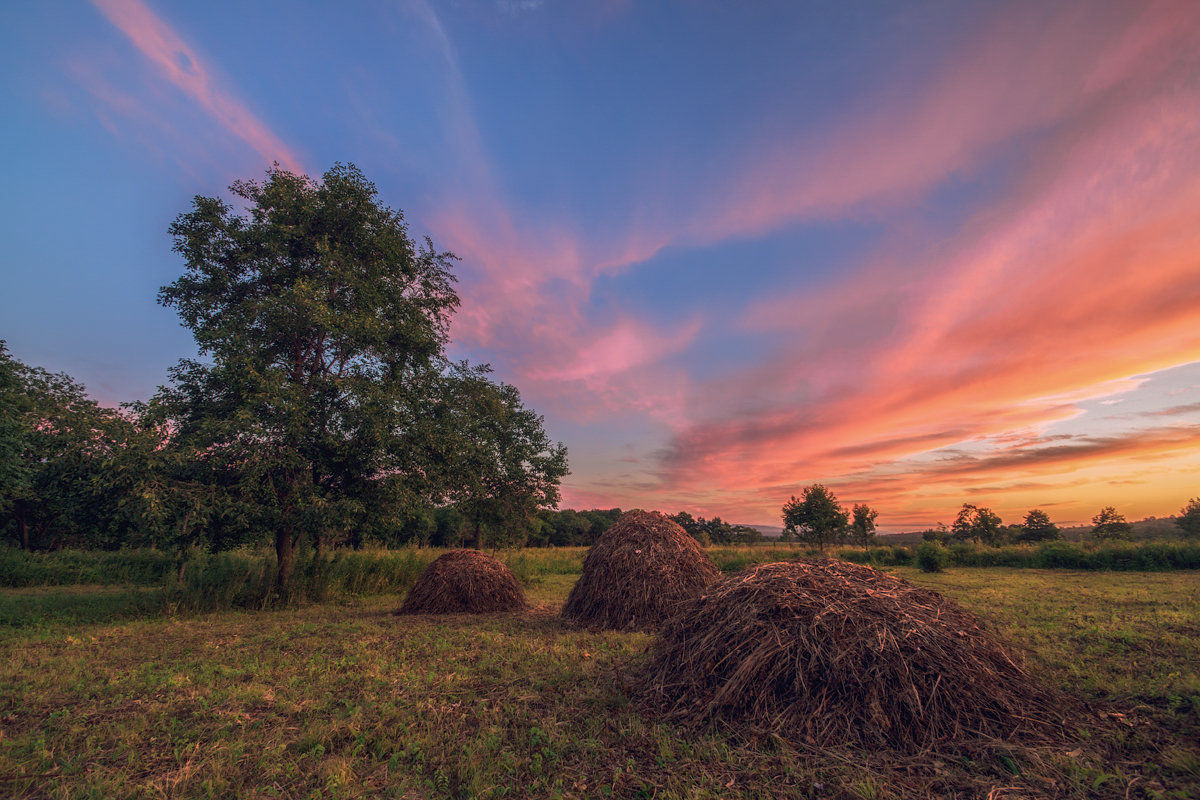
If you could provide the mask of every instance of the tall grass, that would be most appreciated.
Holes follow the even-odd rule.
[[[987,547],[975,544],[953,543],[946,548],[947,566],[1123,571],[1156,571],[1200,569],[1200,542],[1153,540],[1138,542],[1085,543],[1058,541],[1041,543],[1037,545],[1012,545],[1000,547]],[[839,559],[878,566],[914,566],[915,550],[903,547],[873,547],[865,549],[842,549],[836,554]]]
[[[168,552],[150,549],[136,549],[113,551],[95,551],[67,550],[39,553],[32,553],[9,547],[0,546],[0,587],[15,587],[73,585],[79,584],[159,586],[178,566],[178,558]]]
[[[282,589],[277,587],[277,569],[273,554],[262,551],[242,551],[197,554],[188,561],[179,580],[167,583],[166,596],[170,610],[209,611],[231,608],[265,608],[307,601],[322,601],[366,595],[404,593],[440,551],[404,548],[394,550],[335,551],[331,556],[319,557],[311,551],[298,554],[293,577]]]
[[[319,558],[310,550],[298,553],[294,578],[281,590],[277,588],[274,552],[261,548],[218,553],[194,552],[182,566],[174,554],[153,550],[102,552],[66,551],[33,554],[0,546],[0,587],[90,585],[154,587],[166,611],[212,611],[231,608],[268,608],[296,603],[383,594],[402,595],[443,550],[418,548],[341,550]],[[1056,542],[994,548],[956,542],[945,549],[946,566],[1128,571],[1200,570],[1200,542],[1158,541],[1119,543]],[[540,548],[497,552],[526,587],[536,585],[545,576],[579,574],[587,548]],[[712,547],[707,551],[723,572],[732,572],[755,564],[819,555],[814,548],[782,544],[753,547]],[[846,548],[828,552],[835,558],[882,567],[916,566],[915,548],[878,546],[864,549]],[[142,608],[148,600],[140,596],[137,607]]]

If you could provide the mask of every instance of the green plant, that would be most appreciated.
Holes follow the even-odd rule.
[[[917,548],[916,557],[917,563],[921,571],[928,573],[942,572],[950,561],[950,555],[946,548],[935,542],[926,541],[921,543]]]

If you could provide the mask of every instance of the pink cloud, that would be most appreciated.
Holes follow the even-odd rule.
[[[628,371],[633,368],[655,363],[665,356],[678,352],[691,344],[700,328],[699,320],[695,320],[683,327],[664,336],[644,324],[628,319],[621,319],[606,330],[597,331],[591,341],[576,344],[569,352],[569,361],[542,369],[536,368],[528,373],[534,380],[571,381],[592,381]]]
[[[698,421],[677,434],[662,460],[658,485],[609,494],[633,505],[654,498],[702,498],[703,507],[730,517],[770,519],[788,492],[813,479],[833,482],[856,500],[882,502],[897,521],[944,516],[983,475],[994,484],[1041,472],[1066,488],[1063,476],[1100,465],[1119,470],[1138,463],[1176,463],[1195,441],[1169,433],[1059,450],[1043,433],[1080,412],[1075,400],[1113,390],[1132,376],[1200,360],[1195,311],[1200,301],[1200,150],[1200,111],[1194,103],[1196,58],[1190,47],[1200,32],[1200,6],[1164,2],[1146,9],[1122,7],[1141,16],[1078,23],[1092,6],[1055,6],[1052,18],[1014,22],[1006,6],[982,40],[961,49],[958,62],[900,117],[894,107],[835,126],[831,148],[781,152],[743,182],[740,207],[715,210],[702,227],[712,236],[748,235],[803,216],[837,215],[856,202],[929,186],[1021,132],[1038,130],[1024,173],[1006,197],[966,224],[955,238],[922,248],[899,240],[901,253],[881,253],[860,271],[826,291],[765,299],[745,313],[744,326],[784,336],[774,359],[718,381],[695,385],[684,412]],[[921,460],[963,444],[985,448],[990,455],[973,467],[935,468]]]
[[[450,42],[427,4],[417,4],[441,41],[452,82],[445,124],[466,172],[451,202],[426,221],[439,243],[463,256],[464,305],[455,323],[454,339],[496,355],[538,406],[581,421],[642,414],[675,432],[653,475],[572,477],[564,493],[567,505],[683,507],[736,519],[769,521],[787,495],[808,480],[835,482],[844,501],[881,503],[894,524],[942,519],[972,486],[996,485],[1016,503],[1027,472],[1045,472],[1044,486],[1077,487],[1063,475],[1098,464],[1127,465],[1134,459],[1178,459],[1179,440],[1103,442],[1095,447],[1053,451],[1052,427],[1079,414],[1078,399],[1114,390],[1132,376],[1200,359],[1194,311],[1200,298],[1200,238],[1195,223],[1200,198],[1194,43],[1200,35],[1200,6],[1189,2],[1105,6],[1080,3],[1004,5],[945,55],[923,82],[855,108],[818,133],[751,144],[710,182],[717,188],[681,214],[651,179],[632,230],[587,238],[566,225],[525,222],[505,204],[490,168]],[[953,174],[969,174],[1018,141],[1031,154],[1002,197],[948,240],[926,245],[900,231],[873,258],[839,284],[801,296],[771,296],[746,311],[743,328],[780,338],[775,357],[705,382],[662,366],[667,358],[696,346],[704,319],[664,328],[625,314],[602,319],[589,310],[596,277],[629,270],[671,244],[696,245],[759,234],[800,221],[843,218],[918,200]],[[964,445],[989,455],[968,470],[937,466]]]
[[[92,0],[94,6],[155,66],[159,75],[185,94],[228,132],[242,141],[268,162],[277,161],[288,170],[303,172],[301,162],[288,145],[240,101],[219,86],[205,63],[171,26],[159,17],[142,0]]]

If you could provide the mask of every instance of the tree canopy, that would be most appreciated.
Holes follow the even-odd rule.
[[[133,493],[124,490],[123,455],[136,445],[137,430],[130,419],[119,411],[101,406],[88,396],[86,388],[70,376],[27,365],[12,357],[0,342],[0,511],[4,523],[12,528],[22,548],[31,549],[67,545],[102,547],[129,538],[137,520],[132,505]]]
[[[1132,538],[1132,525],[1112,505],[1101,509],[1099,513],[1092,518],[1093,528],[1092,534],[1094,538],[1104,540],[1127,540]]]
[[[1039,509],[1033,509],[1027,513],[1016,534],[1017,541],[1034,542],[1058,539],[1061,535],[1058,526],[1051,521],[1047,513]]]
[[[1190,539],[1200,538],[1200,498],[1191,498],[1182,510],[1174,522],[1181,531],[1183,536]]]
[[[381,203],[375,186],[353,165],[335,165],[319,181],[274,167],[263,182],[238,181],[230,189],[246,208],[242,214],[220,199],[200,197],[170,227],[175,249],[185,260],[186,273],[160,291],[160,302],[175,309],[194,336],[204,360],[183,360],[170,371],[171,382],[145,408],[147,419],[161,426],[176,448],[205,463],[208,474],[252,510],[254,526],[274,530],[281,585],[289,578],[298,541],[306,535],[317,541],[350,527],[401,523],[422,508],[442,502],[460,502],[480,515],[486,495],[492,517],[500,515],[496,503],[514,504],[522,515],[557,501],[557,484],[566,470],[564,448],[548,444],[539,417],[522,409],[515,388],[490,384],[478,370],[453,369],[443,359],[449,320],[459,303],[451,270],[455,255],[411,240],[401,213]]]
[[[972,540],[991,546],[997,544],[1001,533],[1002,519],[989,508],[980,508],[972,504],[964,504],[958,513],[954,522],[951,526],[951,536],[961,541]]]
[[[815,544],[823,551],[826,545],[840,541],[845,535],[850,515],[841,507],[833,493],[822,484],[813,484],[803,490],[801,499],[792,496],[782,509],[782,520],[787,538],[796,537],[803,541]]]
[[[865,547],[875,541],[876,522],[879,512],[865,504],[855,504],[852,509],[850,527],[851,536],[856,544]]]

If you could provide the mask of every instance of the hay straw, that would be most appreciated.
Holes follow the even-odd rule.
[[[412,587],[398,614],[430,613],[486,613],[524,610],[526,604],[524,592],[510,569],[496,558],[476,550],[456,550],[444,554],[430,563]]]
[[[915,752],[957,740],[998,737],[1051,741],[1064,731],[1065,699],[1037,683],[980,621],[938,594],[868,567],[828,559],[759,565],[729,577],[679,609],[654,644],[642,681],[645,700],[677,719],[699,723],[719,719],[747,723],[801,742],[822,747],[845,744]]]
[[[579,579],[570,593],[562,612],[564,618],[576,624],[595,628],[618,630],[655,630],[685,600],[692,599],[720,576],[720,572],[702,548],[681,526],[657,512],[633,511],[626,513],[597,540],[586,556]]]

